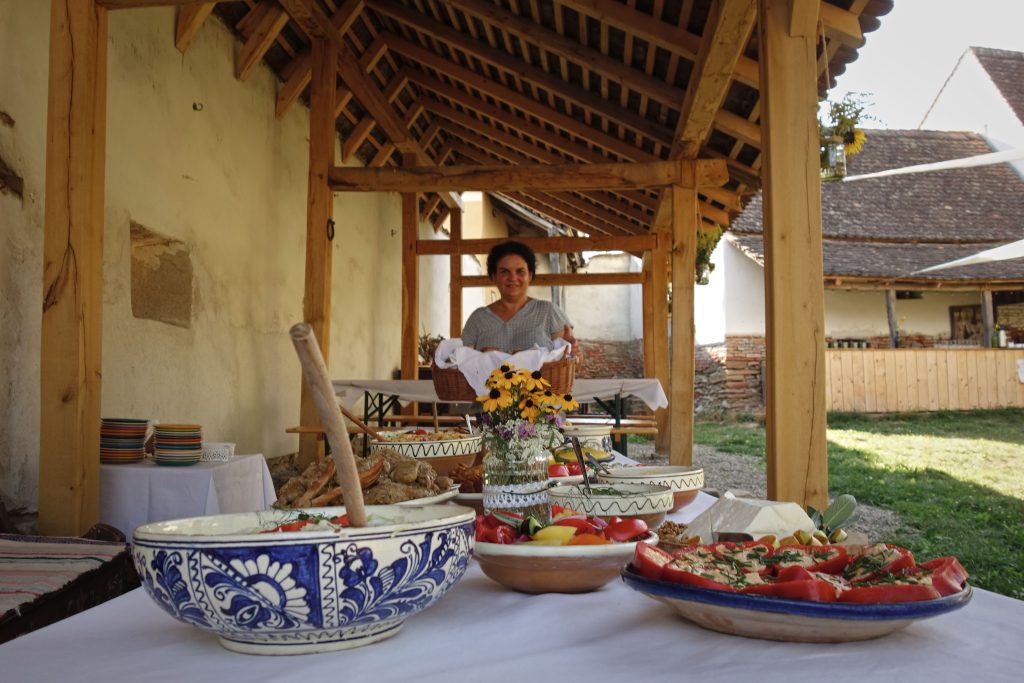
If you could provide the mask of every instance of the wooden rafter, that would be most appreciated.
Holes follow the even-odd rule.
[[[280,7],[276,0],[262,0],[259,7],[266,7],[237,56],[235,74],[237,79],[245,81],[275,41],[289,19],[284,9]]]
[[[725,164],[716,160],[681,160],[664,162],[601,164],[581,164],[483,167],[479,166],[421,166],[382,169],[333,167],[330,172],[330,184],[334,191],[374,191],[417,192],[454,190],[499,191],[522,190],[554,191],[584,189],[631,189],[680,185],[690,188],[698,188],[708,185],[722,185],[728,178]]]
[[[175,40],[175,47],[184,54],[198,31],[215,7],[215,1],[184,5],[179,12],[176,19]]]

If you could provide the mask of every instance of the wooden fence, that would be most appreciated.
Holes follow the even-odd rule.
[[[827,410],[854,412],[890,412],[980,409],[1010,407],[1024,407],[1024,385],[1018,377],[1018,363],[1024,361],[1024,349],[826,349]]]

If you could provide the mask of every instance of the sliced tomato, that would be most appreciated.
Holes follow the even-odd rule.
[[[350,524],[349,517],[347,513],[337,516],[330,519],[330,523],[338,525],[342,527],[348,527]]]
[[[712,564],[703,565],[676,559],[663,567],[661,579],[684,585],[730,592],[737,592],[736,588],[729,584],[716,579],[727,578],[720,574]]]
[[[567,545],[599,545],[610,544],[611,541],[599,535],[592,533],[582,533],[578,532],[568,541]]]
[[[570,476],[570,471],[565,464],[552,464],[548,466],[548,477],[566,477]]]
[[[499,544],[511,544],[517,535],[510,525],[502,524],[486,531],[484,541]]]
[[[579,462],[571,462],[564,465],[568,472],[568,476],[579,476],[583,474],[582,468]]]
[[[900,574],[912,569],[916,563],[912,553],[907,549],[897,546],[881,543],[877,543],[866,547],[850,560],[843,572],[845,579],[856,582],[869,582],[881,577]]]
[[[838,598],[838,602],[859,603],[887,603],[910,602],[932,600],[941,597],[938,591],[934,586],[925,584],[883,583],[882,584],[862,585],[853,586],[841,592]]]
[[[789,599],[822,602],[834,602],[838,599],[836,587],[825,581],[812,578],[804,580],[798,580],[778,581],[769,583],[754,585],[743,588],[741,592]],[[795,566],[793,569],[802,569]]]
[[[271,529],[265,531],[262,533],[285,532],[297,531],[308,525],[313,523],[314,520],[308,519],[299,519],[294,521],[281,524]]]
[[[812,572],[836,573],[842,573],[849,562],[849,556],[846,548],[839,545],[810,546],[806,545],[785,545],[775,550],[769,561],[776,569],[776,574],[782,568],[790,566],[801,566]]]
[[[610,523],[604,531],[605,536],[611,540],[617,542],[624,542],[644,536],[648,533],[648,526],[643,520],[636,518],[626,518],[614,523]]]
[[[574,527],[577,529],[576,534],[588,534],[597,535],[598,533],[597,527],[589,521],[575,518],[563,518],[554,521],[553,525]]]
[[[664,567],[670,563],[673,559],[672,555],[657,547],[641,541],[636,547],[633,560],[633,566],[637,573],[647,578],[657,580],[661,579]]]
[[[750,541],[741,543],[727,542],[717,543],[708,547],[716,555],[730,561],[735,566],[744,573],[755,572],[759,574],[766,574],[771,568],[768,558],[773,554],[773,548],[770,544],[759,541]]]
[[[777,582],[814,580],[814,575],[804,567],[799,565],[789,565],[777,571],[776,578]]]
[[[422,428],[418,428],[413,431],[414,436],[415,435],[426,435],[429,433],[426,429]]]
[[[932,584],[942,596],[950,595],[961,591],[964,587],[969,576],[967,572],[956,557],[945,556],[923,562],[919,566],[930,573]]]

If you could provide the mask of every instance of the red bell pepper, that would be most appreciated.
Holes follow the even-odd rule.
[[[753,585],[743,588],[741,592],[789,599],[822,602],[835,602],[837,598],[837,591],[835,587],[826,581],[812,578],[804,580],[777,581],[769,583]]]
[[[673,559],[672,555],[657,547],[641,541],[636,547],[633,560],[633,567],[637,573],[649,579],[660,580],[665,566],[669,564]]]
[[[563,518],[554,521],[552,525],[576,527],[576,535],[583,534],[599,534],[598,530],[596,526],[587,520],[574,518]]]
[[[625,542],[645,536],[648,532],[648,526],[643,520],[636,518],[626,518],[614,523],[610,523],[604,531],[605,537],[616,542]]]
[[[902,574],[913,569],[916,563],[912,554],[909,550],[896,546],[880,543],[876,543],[865,548],[857,555],[850,560],[843,572],[846,579],[855,582],[869,582],[881,577]]]
[[[775,567],[776,573],[783,568],[791,566],[801,566],[812,572],[820,572],[832,574],[842,573],[849,562],[848,550],[844,547],[839,545],[808,546],[804,545],[787,545],[777,548],[768,562]]]
[[[928,572],[931,578],[932,585],[936,588],[940,595],[945,596],[960,592],[964,587],[969,576],[967,572],[956,557],[944,556],[921,563],[919,567]]]
[[[934,586],[922,583],[879,583],[867,585],[855,585],[844,591],[838,597],[838,602],[857,603],[889,603],[908,602],[932,600],[941,597],[938,591]]]

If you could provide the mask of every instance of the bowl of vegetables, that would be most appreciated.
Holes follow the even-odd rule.
[[[297,654],[345,649],[368,644],[396,635],[408,618],[442,598],[466,572],[474,546],[474,511],[461,506],[429,505],[421,506],[367,506],[368,526],[348,527],[344,506],[220,515],[147,524],[135,529],[132,555],[144,590],[162,609],[176,619],[218,636],[225,649],[252,654]]]
[[[657,484],[635,483],[591,484],[589,491],[585,485],[556,486],[549,489],[549,496],[552,503],[593,516],[605,517],[640,518],[650,527],[654,528],[662,522],[674,504],[673,492],[668,486]]]
[[[551,524],[542,526],[530,517],[525,521],[512,514],[501,512],[478,516],[474,556],[486,576],[505,587],[524,593],[582,593],[596,590],[617,578],[622,567],[632,556],[639,541],[656,542],[656,537],[640,519],[605,520],[570,511],[560,511],[554,517]]]

